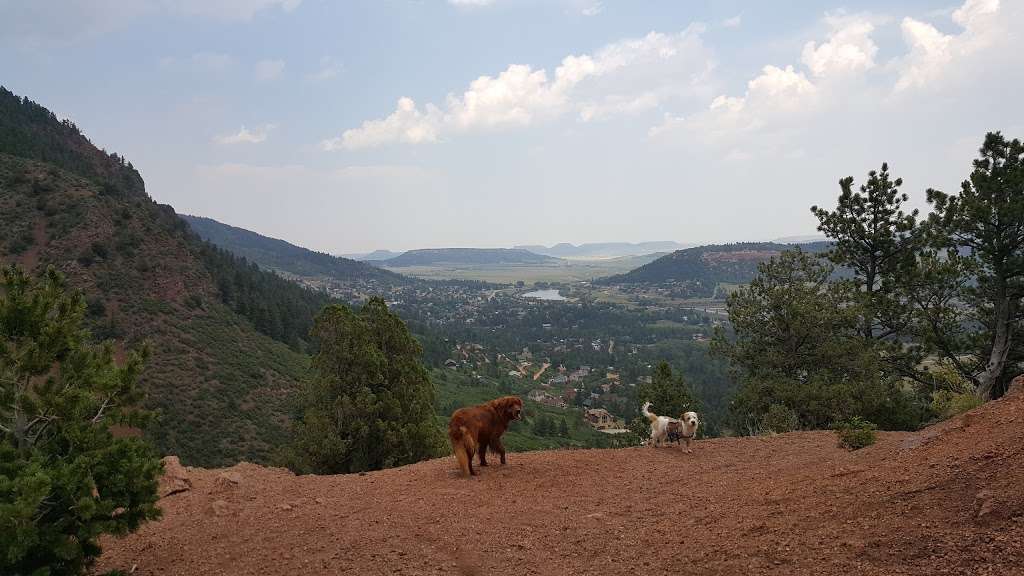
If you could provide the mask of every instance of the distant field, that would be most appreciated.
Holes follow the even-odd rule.
[[[405,275],[426,279],[448,279],[485,281],[499,283],[514,283],[520,280],[529,285],[539,282],[568,282],[585,281],[626,272],[654,260],[652,255],[609,259],[593,260],[572,259],[550,264],[525,264],[481,265],[439,264],[427,266],[411,266],[393,269]]]

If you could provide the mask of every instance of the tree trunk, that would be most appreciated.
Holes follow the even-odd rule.
[[[978,377],[978,394],[985,400],[991,400],[996,386],[1003,374],[1010,349],[1013,334],[1012,325],[1016,310],[1015,302],[1007,296],[1004,286],[999,292],[994,308],[994,319],[992,344],[986,368]]]

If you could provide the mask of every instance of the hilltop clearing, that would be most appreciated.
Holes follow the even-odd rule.
[[[122,540],[108,539],[100,570],[136,568],[134,574],[691,574],[891,575],[896,574],[1024,575],[1024,395],[1020,384],[1005,398],[916,433],[882,433],[877,445],[852,453],[837,448],[833,433],[803,432],[772,436],[697,441],[693,455],[675,448],[561,451],[510,454],[508,467],[492,466],[472,481],[455,478],[452,457],[364,475],[295,477],[286,471],[243,464],[224,470],[189,469],[189,489],[161,500],[165,518]]]

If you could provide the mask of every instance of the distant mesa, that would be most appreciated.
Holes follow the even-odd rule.
[[[670,252],[686,248],[693,245],[679,243],[674,241],[652,241],[650,242],[631,243],[623,242],[587,243],[576,245],[569,243],[561,243],[548,247],[541,245],[521,245],[513,247],[517,249],[526,250],[537,254],[560,258],[595,259],[645,255],[660,252]]]
[[[362,253],[342,254],[341,257],[359,261],[376,261],[387,260],[398,256],[402,253],[384,249],[380,249],[367,253]]]
[[[443,248],[441,249],[423,249],[411,250],[391,259],[378,261],[374,263],[390,268],[436,265],[440,264],[459,265],[526,265],[549,264],[557,263],[559,259],[549,256],[541,255],[522,249],[514,249],[498,248],[494,249],[476,248]]]

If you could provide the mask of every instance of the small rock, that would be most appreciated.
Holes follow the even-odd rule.
[[[231,507],[229,503],[223,500],[217,500],[212,503],[212,507],[214,515],[221,517],[231,514]]]
[[[164,473],[159,482],[159,496],[162,498],[178,493],[189,491],[193,487],[187,471],[181,464],[178,456],[168,456],[162,459]]]
[[[284,503],[285,504],[281,504],[277,507],[279,510],[286,511],[292,510],[292,506],[290,504]]]

